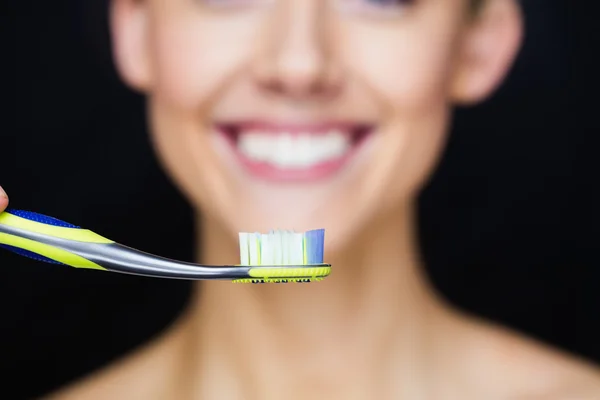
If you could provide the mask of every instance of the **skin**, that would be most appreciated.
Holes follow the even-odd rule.
[[[307,285],[234,285],[224,282],[201,283],[187,313],[163,336],[103,370],[48,398],[57,399],[445,399],[592,399],[600,397],[600,375],[595,367],[503,328],[453,309],[440,298],[424,276],[415,235],[415,207],[417,196],[438,162],[447,134],[453,105],[477,103],[490,95],[503,80],[520,46],[523,19],[514,0],[488,0],[476,15],[469,14],[466,0],[422,0],[385,13],[368,1],[276,0],[247,6],[215,8],[203,0],[113,0],[112,19],[115,61],[125,83],[147,95],[152,137],[163,165],[197,210],[199,262],[216,264],[238,262],[237,231],[267,231],[275,226],[298,229],[326,228],[326,260],[334,265],[334,273],[323,282]],[[340,173],[321,182],[294,184],[269,183],[246,176],[225,157],[211,127],[215,122],[255,117],[296,122],[336,119],[373,123],[376,129],[365,150]]]

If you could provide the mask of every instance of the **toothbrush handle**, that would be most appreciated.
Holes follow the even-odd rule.
[[[0,246],[22,256],[49,263],[67,265],[78,268],[106,269],[79,254],[69,251],[69,243],[85,243],[91,246],[112,244],[114,242],[90,231],[52,217],[28,211],[12,209],[8,209],[0,214]]]

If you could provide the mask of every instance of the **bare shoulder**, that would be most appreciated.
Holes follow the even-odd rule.
[[[159,400],[174,398],[173,394],[178,392],[174,388],[179,382],[177,378],[182,360],[181,356],[184,342],[184,324],[179,320],[167,332],[119,359],[106,367],[43,398],[45,400],[81,400],[130,399]]]
[[[587,361],[504,328],[481,322],[471,323],[473,329],[469,329],[469,354],[468,361],[471,365],[470,372],[471,378],[478,379],[488,392],[491,388],[496,394],[503,393],[499,398],[521,400],[593,400],[600,399],[600,368]]]

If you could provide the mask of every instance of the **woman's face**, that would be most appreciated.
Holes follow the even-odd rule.
[[[234,236],[239,231],[325,228],[328,232],[328,248],[341,249],[372,221],[380,220],[413,200],[438,159],[444,143],[459,76],[463,76],[465,45],[470,27],[467,0],[116,0],[113,16],[117,61],[128,82],[148,93],[152,131],[158,154],[170,173],[192,202]]]

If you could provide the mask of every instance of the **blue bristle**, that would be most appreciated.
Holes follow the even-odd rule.
[[[319,248],[317,255],[318,262],[316,263],[323,263],[324,261],[324,240],[325,230],[323,229],[319,229],[318,232],[318,239],[319,237],[318,244],[318,250]]]
[[[319,229],[305,232],[306,239],[307,253],[307,260],[308,264],[319,264],[323,263],[324,257],[324,229]]]
[[[323,263],[324,261],[324,245],[325,235],[325,231],[324,229],[320,229],[319,232],[319,263]]]
[[[4,248],[19,255],[39,261],[48,263],[65,265],[61,263],[33,252],[28,251],[20,248],[2,244],[0,247]]]
[[[61,227],[71,228],[75,228],[80,229],[80,227],[74,225],[57,219],[40,214],[28,211],[11,209],[7,209],[6,212],[13,215],[29,220],[49,225]]]

